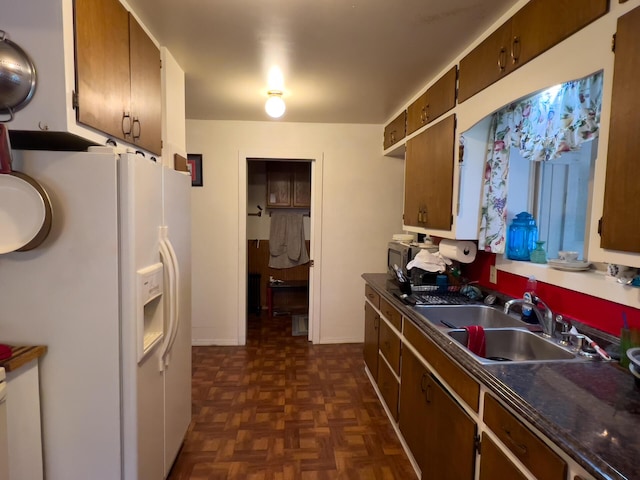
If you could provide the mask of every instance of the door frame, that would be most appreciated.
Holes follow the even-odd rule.
[[[246,345],[247,319],[247,247],[247,231],[246,224],[247,220],[248,170],[247,164],[250,159],[273,160],[309,160],[311,165],[310,252],[310,259],[314,261],[309,273],[309,319],[308,340],[314,343],[320,343],[321,313],[321,262],[323,169],[324,153],[316,151],[269,151],[253,152],[239,151],[238,156],[238,265],[238,293],[237,304],[238,308],[237,329],[238,345]]]

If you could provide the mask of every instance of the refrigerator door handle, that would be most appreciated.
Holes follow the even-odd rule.
[[[161,349],[159,360],[159,370],[163,371],[165,367],[165,358],[169,347],[171,334],[174,328],[175,319],[174,296],[175,283],[174,272],[172,266],[171,255],[163,237],[161,236],[159,243],[160,254],[161,254],[165,268],[168,274],[168,292],[166,304],[169,321],[167,326],[167,330],[164,334],[163,343]]]
[[[170,333],[169,343],[165,354],[167,359],[165,363],[165,367],[169,363],[168,358],[170,354],[177,335],[177,333],[180,323],[180,314],[179,309],[180,301],[180,275],[178,262],[174,247],[168,237],[164,239],[166,246],[168,249],[171,260],[171,267],[173,271],[174,282],[173,286],[174,290],[172,297],[172,301],[174,314],[174,319],[172,329]]]

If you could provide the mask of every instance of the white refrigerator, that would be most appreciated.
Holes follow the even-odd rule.
[[[40,381],[45,479],[50,480],[88,479],[97,480],[152,480],[166,478],[181,445],[191,417],[191,339],[190,177],[136,154],[116,154],[111,148],[97,147],[90,152],[15,152],[14,168],[35,178],[49,194],[53,211],[52,231],[42,245],[34,250],[0,255],[0,341],[8,344],[46,344],[49,352],[40,359]]]

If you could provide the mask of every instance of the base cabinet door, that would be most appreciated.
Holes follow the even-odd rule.
[[[476,426],[474,422],[424,366],[411,351],[405,348],[402,353],[402,366],[400,404],[400,429],[422,473],[422,479],[443,480],[470,480],[474,479],[475,463],[475,444]]]
[[[526,480],[526,476],[519,470],[485,433],[483,433],[482,440],[479,480],[492,480],[499,479],[522,480]]]
[[[379,332],[380,318],[376,311],[367,303],[365,303],[365,335],[363,352],[365,363],[374,379],[378,377],[378,358]]]
[[[425,447],[427,435],[428,413],[426,402],[426,387],[430,373],[410,350],[403,346],[402,353],[399,416],[399,428],[421,471],[425,471],[428,461]]]

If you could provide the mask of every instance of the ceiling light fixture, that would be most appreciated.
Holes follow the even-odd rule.
[[[278,90],[270,90],[268,93],[268,98],[265,104],[265,110],[268,115],[273,118],[277,118],[281,117],[284,113],[286,109],[285,103],[282,97],[283,92]]]

